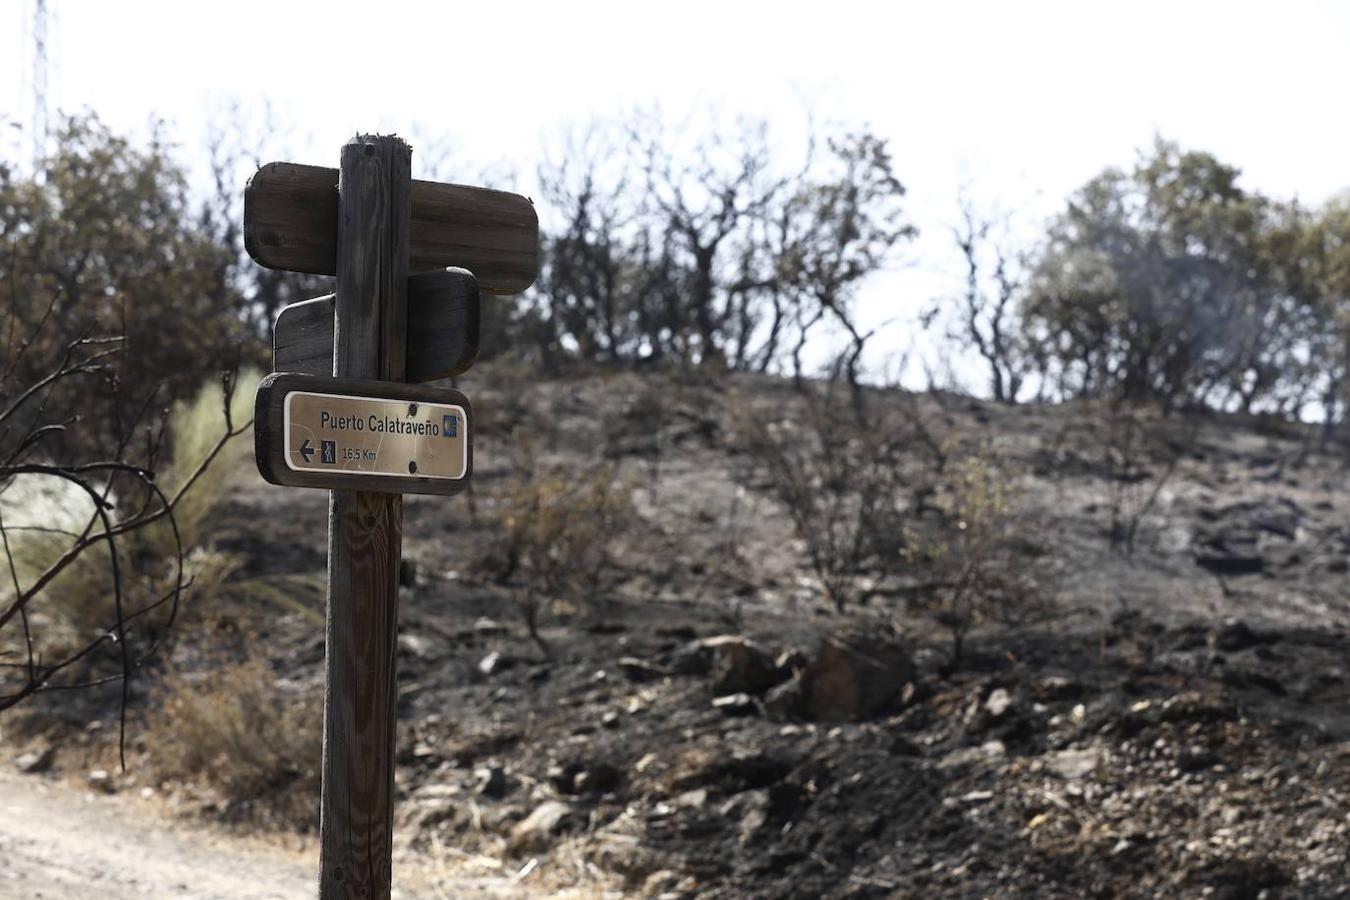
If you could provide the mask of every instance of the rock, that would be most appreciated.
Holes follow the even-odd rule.
[[[804,692],[801,679],[796,677],[774,687],[765,695],[764,702],[765,713],[772,721],[786,721],[798,718],[801,714]]]
[[[1265,561],[1257,549],[1255,539],[1246,539],[1237,536],[1225,535],[1202,542],[1195,550],[1195,560],[1197,565],[1219,575],[1233,575],[1256,574],[1262,572],[1265,567]]]
[[[1204,747],[1197,746],[1186,749],[1177,756],[1177,768],[1184,773],[1198,772],[1214,767],[1222,762],[1221,757],[1215,752]]]
[[[615,766],[601,762],[589,766],[577,774],[573,781],[575,792],[579,794],[606,794],[611,793],[619,787],[623,779],[623,773]]]
[[[699,809],[706,805],[708,798],[708,792],[706,788],[697,789],[686,791],[676,796],[672,801],[673,805],[678,808]]]
[[[480,617],[474,622],[473,629],[474,633],[483,637],[507,635],[508,629],[497,621],[487,617]]]
[[[986,712],[995,719],[1002,717],[1012,705],[1013,701],[1009,692],[1003,688],[996,688],[991,692],[984,705]]]
[[[741,636],[726,635],[707,639],[703,643],[712,649],[712,662],[711,671],[713,692],[718,695],[741,693],[760,694],[782,681],[783,677],[774,659],[765,649]]]
[[[110,773],[104,769],[93,769],[86,774],[86,783],[93,789],[105,793],[111,794],[116,791],[116,786]]]
[[[738,831],[739,843],[743,846],[749,843],[768,825],[770,816],[770,806],[769,791],[764,789],[741,792],[733,796],[723,804],[719,811],[723,818],[738,822]]]
[[[412,632],[400,632],[397,637],[398,648],[399,652],[420,660],[430,658],[433,654],[433,646],[431,640],[425,635]]]
[[[574,761],[564,764],[556,764],[549,767],[546,774],[549,781],[558,792],[565,795],[594,794],[603,794],[612,792],[622,783],[623,773],[613,765],[603,762],[589,764]]]
[[[669,781],[669,790],[679,793],[703,787],[707,787],[720,794],[729,795],[752,789],[771,786],[783,780],[792,768],[788,759],[774,756],[756,749],[738,748],[727,754],[722,752],[693,754],[681,762]]]
[[[1234,721],[1239,717],[1236,708],[1230,703],[1220,700],[1207,698],[1195,691],[1187,691],[1168,698],[1157,710],[1157,715],[1161,721],[1177,723],[1194,723],[1209,724],[1227,721]]]
[[[26,774],[40,774],[50,769],[56,754],[56,749],[54,745],[50,745],[42,750],[24,753],[15,759],[14,763],[19,772]]]
[[[490,677],[514,666],[516,661],[497,651],[492,651],[481,659],[478,665],[479,672],[486,677]]]
[[[1237,652],[1255,646],[1261,642],[1260,638],[1249,628],[1243,620],[1236,618],[1227,618],[1210,633],[1209,642],[1215,649],[1224,652]]]
[[[1291,541],[1298,540],[1299,528],[1306,515],[1297,503],[1286,497],[1282,497],[1257,503],[1250,513],[1250,524],[1256,529]]]
[[[668,661],[669,668],[675,674],[687,676],[700,676],[705,675],[711,670],[713,656],[711,648],[707,647],[702,640],[694,640],[683,645],[670,654]]]
[[[601,722],[601,727],[607,729],[617,729],[621,724],[621,717],[619,713],[611,709],[602,715]]]
[[[399,570],[399,582],[400,586],[410,588],[415,586],[417,581],[417,565],[415,561],[408,559],[401,559]]]
[[[845,637],[836,635],[823,637],[816,655],[803,677],[803,712],[806,717],[819,721],[856,721],[881,715],[898,707],[904,685],[915,678],[915,668],[911,656],[897,642],[868,635]]]
[[[1064,676],[1048,676],[1039,679],[1033,684],[1032,693],[1037,700],[1046,701],[1053,701],[1077,699],[1083,695],[1084,691],[1083,685]]]
[[[890,739],[889,751],[892,755],[906,757],[921,757],[923,754],[922,750],[905,736],[898,734],[893,734]]]
[[[794,676],[804,671],[809,666],[810,660],[808,654],[797,648],[790,648],[781,652],[775,660],[775,664],[783,678]]]
[[[628,680],[637,683],[647,682],[660,679],[670,674],[668,670],[656,664],[633,657],[623,657],[616,662],[620,670]]]
[[[576,824],[578,820],[576,810],[568,804],[558,801],[546,801],[534,809],[528,816],[513,827],[510,834],[509,845],[512,851],[517,853],[535,851],[544,849],[551,843],[551,839]]]
[[[674,674],[696,676],[712,674],[714,694],[726,694],[743,692],[760,693],[787,678],[789,673],[782,672],[767,651],[743,636],[735,635],[718,635],[689,642],[675,651],[668,660],[670,671]]]
[[[1098,747],[1088,749],[1069,749],[1045,754],[1043,761],[1047,770],[1068,781],[1082,780],[1096,770],[1106,756]]]
[[[753,714],[756,708],[753,697],[744,692],[716,697],[712,701],[712,707],[730,716],[744,716]]]
[[[551,785],[561,794],[571,795],[576,793],[575,780],[584,767],[579,763],[573,761],[565,764],[551,764],[546,771],[545,776]]]
[[[760,836],[774,831],[773,826],[788,820],[798,811],[802,803],[803,791],[799,785],[786,782],[779,782],[764,788],[753,788],[733,795],[721,805],[718,811],[723,818],[738,822],[739,843],[744,846]]]
[[[668,869],[662,869],[648,875],[643,883],[642,897],[659,897],[675,890],[681,879],[681,874]]]
[[[1221,682],[1229,687],[1250,689],[1258,688],[1280,697],[1288,696],[1288,691],[1281,681],[1263,672],[1243,668],[1225,667],[1220,677]]]
[[[995,740],[976,746],[959,748],[944,755],[938,762],[938,768],[943,769],[963,769],[979,764],[1001,761],[1006,754],[1006,746],[1000,741]]]
[[[496,799],[506,795],[508,788],[508,783],[504,768],[498,765],[492,765],[479,768],[474,772],[478,793],[484,796]]]

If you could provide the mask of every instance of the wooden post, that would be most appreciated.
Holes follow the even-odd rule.
[[[321,804],[320,897],[388,899],[391,887],[396,691],[397,592],[401,549],[402,495],[336,489],[330,493],[325,695]],[[404,382],[406,361],[406,287],[409,265],[411,149],[397,137],[358,136],[342,148],[338,189],[334,371],[335,377]]]

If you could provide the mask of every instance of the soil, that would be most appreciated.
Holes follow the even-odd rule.
[[[957,668],[949,666],[949,640],[901,581],[844,614],[827,607],[787,516],[729,438],[736,421],[793,410],[791,386],[773,379],[600,375],[534,383],[487,368],[462,384],[479,414],[473,498],[406,498],[403,555],[413,564],[400,606],[399,865],[446,873],[467,863],[534,897],[567,887],[583,896],[717,897],[1350,897],[1350,502],[1343,463],[1297,425],[1220,415],[1152,417],[1129,439],[1138,450],[1123,469],[1102,448],[1123,445],[1118,423],[1096,406],[1007,407],[945,395],[903,398],[905,415],[918,415],[959,452],[994,452],[1014,474],[1022,553],[1038,574],[1038,595],[1016,616],[981,623]],[[491,516],[520,460],[520,442],[533,441],[536,459],[582,478],[605,460],[633,484],[638,520],[622,536],[614,581],[581,602],[553,602],[542,621],[543,646],[531,639],[520,611],[520,587],[495,583],[479,563],[491,550]],[[858,721],[822,721],[776,702],[774,686],[813,660],[823,639],[862,632],[895,636],[914,664],[883,710]],[[326,494],[272,487],[242,475],[219,546],[244,558],[248,578],[322,574]],[[107,737],[113,696],[34,703],[12,751],[58,745],[53,772],[77,774]],[[311,597],[254,619],[249,638],[289,690],[321,686],[322,636]],[[740,635],[781,664],[778,676],[729,690],[712,667],[705,638]],[[157,784],[196,820],[245,828],[247,817],[196,787]],[[113,786],[129,792],[152,749],[133,743],[133,768]],[[179,666],[204,658],[199,634],[174,650]],[[6,800],[16,785],[54,776],[5,776]],[[1122,545],[1120,519],[1134,521],[1132,549]]]

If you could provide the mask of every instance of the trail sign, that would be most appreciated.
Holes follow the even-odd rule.
[[[409,271],[415,273],[458,265],[474,272],[483,291],[495,294],[517,294],[532,284],[538,269],[538,220],[532,203],[523,196],[499,190],[413,180],[411,188]],[[338,169],[279,162],[262,165],[245,190],[245,245],[250,257],[265,267],[325,275],[337,274]]]
[[[428,387],[281,373],[267,377],[258,390],[255,411],[255,447],[259,469],[268,482],[280,485],[426,494],[455,494],[466,488],[472,465],[471,414],[468,400],[457,391]]]
[[[515,293],[532,284],[538,264],[538,224],[531,202],[522,196],[480,188],[411,181],[411,149],[397,137],[359,135],[342,148],[339,170],[275,162],[259,169],[245,190],[244,233],[247,252],[262,266],[336,276],[336,294],[288,307],[278,318],[274,354],[279,371],[263,381],[256,400],[256,457],[263,476],[277,484],[330,488],[319,887],[320,897],[388,900],[391,891],[398,597],[402,528],[402,493],[454,493],[466,487],[472,472],[472,413],[460,393],[405,381],[436,378],[466,370],[477,352],[478,292]]]
[[[476,278],[465,269],[452,268],[410,276],[407,282],[407,312],[406,377],[409,382],[425,382],[456,375],[468,370],[476,359],[479,345],[480,298]],[[288,305],[278,315],[273,332],[273,371],[325,375],[332,375],[335,294]]]

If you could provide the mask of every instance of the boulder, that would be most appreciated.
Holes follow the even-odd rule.
[[[781,669],[767,650],[744,636],[736,635],[721,635],[692,641],[674,653],[670,661],[670,668],[677,675],[711,675],[713,692],[718,696],[743,692],[760,694],[784,680],[790,673]]]
[[[898,643],[884,637],[860,635],[828,635],[822,638],[817,653],[803,675],[802,712],[807,718],[818,721],[857,721],[882,715],[898,707],[904,686],[915,678],[915,666],[909,653]]]
[[[713,654],[711,672],[713,692],[718,696],[743,692],[754,694],[762,693],[783,680],[773,657],[766,650],[744,637],[728,635],[705,640]]]

